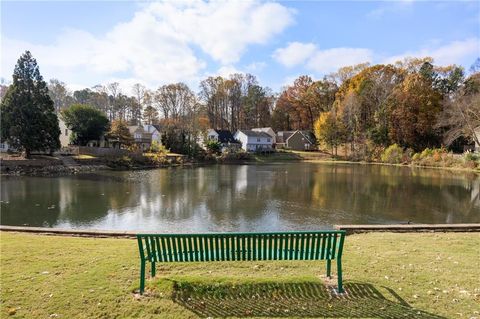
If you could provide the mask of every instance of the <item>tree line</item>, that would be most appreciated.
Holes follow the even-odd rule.
[[[195,151],[198,133],[208,128],[236,130],[272,126],[276,131],[289,130],[313,130],[321,144],[335,149],[341,145],[347,145],[353,154],[366,145],[385,146],[395,143],[416,150],[444,145],[454,148],[472,142],[477,138],[473,132],[480,124],[480,58],[476,61],[468,72],[456,65],[436,66],[432,58],[411,58],[391,64],[361,64],[342,68],[318,80],[306,75],[298,77],[292,84],[285,86],[278,94],[260,84],[255,76],[250,74],[233,74],[228,77],[212,76],[202,80],[196,93],[185,83],[166,84],[152,90],[139,83],[133,85],[130,92],[124,92],[116,82],[70,92],[65,83],[53,78],[46,84],[39,74],[38,67],[32,65],[33,57],[27,52],[19,60],[15,69],[12,84],[8,86],[1,84],[0,91],[2,98],[2,139],[9,139],[14,143],[17,128],[8,124],[11,105],[23,102],[12,98],[23,84],[19,67],[30,68],[33,87],[48,95],[54,110],[58,114],[67,114],[67,110],[73,106],[80,110],[79,105],[87,106],[102,114],[110,123],[119,122],[125,125],[152,124],[162,125],[165,132],[165,144],[175,151],[190,153]],[[79,143],[84,143],[91,135],[77,138]],[[83,116],[95,113],[83,110]],[[22,105],[17,111],[30,108]],[[98,125],[107,127],[102,119]]]

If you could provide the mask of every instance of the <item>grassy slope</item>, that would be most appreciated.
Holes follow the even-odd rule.
[[[195,306],[201,308],[197,313],[208,313],[208,306],[220,306],[218,314],[231,308],[231,315],[247,316],[264,315],[263,310],[274,311],[262,306],[261,295],[266,295],[273,308],[283,307],[296,298],[283,300],[278,298],[278,286],[284,283],[293,289],[307,290],[324,282],[324,262],[242,262],[163,264],[157,267],[157,279],[148,282],[149,289],[146,297],[139,298],[132,292],[137,288],[138,272],[137,246],[135,240],[78,238],[23,234],[1,233],[1,317],[6,317],[9,311],[16,312],[11,317],[26,318],[45,318],[49,317],[70,318],[125,318],[136,317],[195,318],[196,314],[172,299],[173,283],[192,292],[192,298],[200,298],[203,290],[208,298]],[[480,235],[476,233],[418,234],[400,234],[377,233],[348,236],[346,240],[346,248],[344,256],[344,270],[345,282],[360,302],[345,303],[328,298],[319,303],[322,309],[331,309],[328,316],[339,317],[350,315],[375,317],[374,312],[395,314],[410,313],[407,317],[430,318],[425,312],[452,318],[467,318],[479,316],[480,306]],[[218,301],[231,287],[235,296],[239,290],[245,294],[257,289],[260,296],[249,296],[242,302],[233,301],[239,306],[237,310],[232,310],[232,301],[226,301],[224,306]],[[309,306],[318,305],[315,294],[300,291],[290,293],[303,300],[314,299],[306,302],[306,306],[291,313],[301,314],[301,309],[306,310]],[[387,298],[382,304],[367,293],[353,292],[354,287],[370,287],[369,284]],[[398,304],[392,296],[392,291],[412,307],[412,311]],[[280,313],[284,317],[290,315],[287,308]],[[258,289],[251,285],[262,283],[266,285]],[[271,291],[263,288],[278,285]]]

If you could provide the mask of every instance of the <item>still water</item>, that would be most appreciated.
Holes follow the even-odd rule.
[[[219,165],[190,168],[173,168],[144,171],[116,172],[110,171],[66,177],[1,177],[1,224],[83,229],[111,229],[171,232],[245,231],[306,230],[330,228],[335,224],[440,223],[480,223],[480,176],[473,173],[463,173],[428,169],[371,165],[311,163],[304,162],[261,165]]]

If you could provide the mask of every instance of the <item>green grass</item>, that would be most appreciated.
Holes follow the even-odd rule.
[[[327,288],[336,281],[325,280],[325,263],[320,261],[300,262],[296,261],[260,262],[183,263],[157,265],[157,278],[147,281],[147,293],[142,297],[133,293],[138,287],[138,261],[136,241],[127,239],[102,239],[6,233],[1,232],[1,317],[30,318],[167,318],[227,317],[308,317],[433,318],[471,318],[480,316],[480,235],[476,233],[434,233],[412,234],[374,233],[348,236],[345,243],[344,262],[345,286],[348,292],[347,297],[333,297]]]

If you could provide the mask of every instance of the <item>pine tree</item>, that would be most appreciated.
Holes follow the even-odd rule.
[[[28,50],[18,60],[13,73],[13,82],[10,86],[0,106],[1,114],[1,139],[6,141],[14,148],[25,151],[25,155],[28,159],[32,151],[47,151],[52,152],[60,147],[60,143],[59,138],[60,132],[57,115],[55,114],[54,104],[49,95],[47,85],[40,74],[37,63]]]

